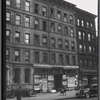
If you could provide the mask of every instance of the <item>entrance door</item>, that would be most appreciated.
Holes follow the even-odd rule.
[[[54,85],[56,90],[59,91],[62,85],[62,75],[54,75]]]

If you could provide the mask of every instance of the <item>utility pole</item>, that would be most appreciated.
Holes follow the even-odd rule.
[[[98,100],[100,100],[100,0],[98,0],[98,30],[99,42],[99,63],[98,72],[99,70],[98,77],[98,85],[99,83],[98,87],[99,85],[98,90]]]

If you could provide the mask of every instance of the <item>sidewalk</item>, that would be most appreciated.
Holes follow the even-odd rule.
[[[70,98],[75,97],[75,95],[76,91],[74,90],[72,91],[68,91],[67,90],[66,95],[62,96],[64,95],[60,95],[60,93],[53,93],[55,94],[50,93],[46,93],[44,94],[45,93],[39,94],[36,95],[38,96],[28,97],[22,97],[22,100],[57,100],[66,98]],[[12,98],[14,99],[6,99],[9,100],[16,100],[16,98]]]

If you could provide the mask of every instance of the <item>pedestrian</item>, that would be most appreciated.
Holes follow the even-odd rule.
[[[17,91],[17,100],[21,100],[21,88],[20,85]]]

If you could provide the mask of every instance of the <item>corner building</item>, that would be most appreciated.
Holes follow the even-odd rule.
[[[30,89],[31,93],[34,90],[38,92],[45,92],[49,91],[53,89],[59,90],[61,88],[62,84],[66,86],[66,87],[73,88],[77,86],[78,82],[77,77],[78,79],[78,72],[77,51],[76,35],[75,20],[75,5],[69,3],[62,0],[6,0],[6,43],[7,49],[6,47],[7,77],[7,90],[13,89],[16,90],[20,84],[22,89]]]
[[[79,70],[79,84],[84,84],[82,85],[89,84],[96,84],[98,83],[97,78],[98,80],[97,74],[98,74],[97,70],[98,60],[98,50],[97,46],[98,48],[97,44],[98,45],[95,26],[95,21],[96,15],[93,14],[85,11],[81,9],[77,8],[76,9],[76,29],[77,45],[78,60]]]

